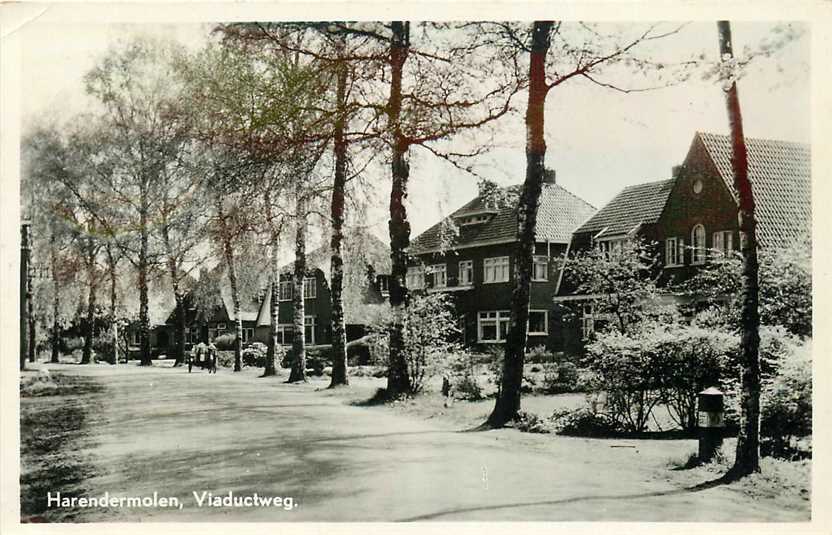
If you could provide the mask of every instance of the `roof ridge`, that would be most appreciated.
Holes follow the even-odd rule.
[[[583,203],[587,206],[597,211],[598,209],[593,205],[587,201],[561,185],[557,183],[552,184],[550,183],[544,183],[544,186],[548,185],[556,187],[562,190],[573,198]]]
[[[764,138],[745,136],[746,142],[752,141],[755,142],[780,143],[805,148],[811,148],[811,143],[773,138]],[[702,136],[726,138],[730,141],[730,134],[721,134],[710,132],[696,131],[696,134]]]

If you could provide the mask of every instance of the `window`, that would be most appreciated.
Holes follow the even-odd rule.
[[[380,292],[383,297],[387,297],[389,294],[389,275],[377,275],[377,281],[378,287]]]
[[[548,258],[545,256],[534,256],[533,261],[532,280],[537,281],[548,281]]]
[[[198,327],[191,327],[186,333],[186,343],[190,344],[194,344],[198,343]]]
[[[626,240],[625,238],[606,240],[598,242],[598,249],[605,254],[609,260],[617,260],[621,256]]]
[[[281,345],[290,345],[293,340],[294,328],[292,324],[280,324],[277,329],[277,333],[278,341]]]
[[[489,258],[484,259],[484,283],[508,282],[509,278],[509,259],[508,255],[503,257]]]
[[[288,301],[292,300],[293,292],[293,285],[292,281],[282,281],[279,285],[279,301]]]
[[[739,233],[740,251],[741,252],[746,248],[747,244],[747,239],[748,241],[747,235],[744,231],[740,231]]]
[[[304,337],[306,344],[315,345],[315,326],[316,322],[314,316],[308,316],[304,318]]]
[[[730,257],[733,250],[733,231],[718,231],[713,234],[713,248],[716,253],[717,257]]]
[[[706,256],[706,234],[704,226],[700,224],[693,227],[691,234],[691,241],[692,253],[691,264],[700,264],[705,262]]]
[[[508,311],[486,311],[478,313],[478,342],[504,342],[507,337],[509,326],[510,316]]]
[[[217,323],[216,326],[217,331],[221,332],[226,330],[226,324],[224,323]]]
[[[665,264],[666,267],[679,266],[684,265],[684,242],[683,238],[678,238],[675,237],[666,239]]]
[[[141,341],[140,337],[140,333],[139,329],[136,329],[132,331],[131,336],[131,344],[134,345],[140,345]]]
[[[407,271],[406,278],[406,287],[409,289],[420,289],[424,287],[424,269],[420,266],[415,267],[409,267]]]
[[[547,311],[543,310],[529,310],[528,331],[528,335],[548,335],[548,316]]]
[[[446,264],[437,264],[429,267],[429,272],[432,276],[432,287],[437,288],[443,288],[447,286],[447,269]]]
[[[469,260],[459,262],[459,270],[458,285],[463,286],[472,285],[474,272],[473,271],[473,261]]]
[[[243,328],[242,331],[242,343],[246,343],[250,342],[253,337],[254,329],[252,328]]]
[[[590,304],[585,304],[582,308],[582,320],[581,325],[583,338],[588,338],[595,332],[595,324],[594,305]]]
[[[304,299],[312,299],[316,298],[316,279],[313,277],[303,278],[303,295]]]

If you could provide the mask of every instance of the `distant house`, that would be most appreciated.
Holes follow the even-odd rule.
[[[352,231],[346,236],[344,246],[344,281],[343,296],[348,340],[363,336],[365,326],[372,316],[370,308],[381,305],[378,281],[389,275],[376,275],[376,269],[389,273],[390,265],[389,248],[376,237],[366,232]],[[327,244],[307,254],[307,273],[303,283],[305,323],[304,339],[307,345],[325,345],[332,343],[331,314],[331,295],[327,276],[329,272],[330,250]],[[293,312],[293,275],[294,263],[290,262],[280,268],[278,316],[278,337],[281,344],[290,346],[294,335]],[[267,285],[262,292],[263,296],[254,319],[256,340],[267,344],[271,326],[271,286]],[[367,278],[371,273],[373,281]]]
[[[510,303],[516,259],[517,237],[517,198],[522,186],[516,185],[497,191],[497,197],[509,197],[509,202],[493,202],[494,195],[483,192],[450,215],[415,238],[409,250],[410,259],[406,283],[410,291],[447,292],[453,295],[464,343],[469,346],[504,343],[508,332]],[[571,239],[573,230],[596,212],[592,206],[556,183],[554,171],[547,171],[539,205],[534,254],[534,275],[531,284],[529,334],[529,345],[551,345],[554,339],[551,321],[551,312],[560,274],[560,263]]]
[[[685,280],[710,261],[739,250],[743,236],[738,227],[738,197],[733,185],[730,137],[723,135],[696,132],[683,164],[674,168],[670,179],[627,187],[594,215],[576,229],[572,238],[572,251],[596,247],[613,254],[636,236],[659,245],[660,285]],[[811,234],[811,210],[810,147],[804,144],[782,141],[748,138],[749,175],[755,196],[758,240],[760,248],[780,248]],[[579,295],[567,284],[563,284],[555,300],[560,303],[582,302],[580,321],[559,319],[558,329],[562,334],[557,347],[575,348],[595,325],[591,296]]]

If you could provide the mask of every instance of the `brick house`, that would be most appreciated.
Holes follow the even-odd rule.
[[[389,273],[390,263],[389,248],[380,240],[369,233],[354,231],[345,236],[344,249],[344,279],[343,298],[348,341],[363,336],[365,326],[372,314],[371,308],[382,305],[378,288],[379,280],[386,280],[387,275],[375,275],[377,268]],[[304,296],[305,330],[304,336],[307,345],[327,345],[332,343],[331,314],[331,295],[326,274],[329,273],[330,251],[329,246],[323,246],[307,254],[308,269],[303,286]],[[278,316],[278,335],[281,345],[291,345],[293,334],[293,263],[288,263],[280,268]],[[261,300],[254,316],[254,339],[267,344],[271,323],[271,286],[267,284],[262,293]]]
[[[685,280],[710,261],[739,250],[741,237],[738,226],[738,198],[733,186],[730,140],[729,136],[697,132],[694,137],[683,164],[674,168],[670,179],[627,187],[573,233],[571,249],[578,250],[596,247],[613,253],[635,236],[658,245],[660,285]],[[748,138],[749,175],[755,196],[758,240],[760,248],[783,247],[802,237],[811,235],[811,210],[810,147],[804,144],[782,141]],[[588,297],[574,294],[574,289],[564,283],[554,301],[563,304],[571,301],[584,302],[578,318],[565,319],[561,314],[557,320],[561,338],[556,345],[560,349],[572,350],[580,347],[582,337],[592,330],[595,318]]]
[[[406,285],[412,291],[452,293],[462,332],[463,342],[469,346],[504,343],[508,329],[510,304],[517,243],[516,232],[516,202],[492,204],[489,197],[481,194],[415,238],[408,251],[410,256]],[[541,193],[534,256],[534,276],[531,284],[530,301],[529,346],[551,345],[554,339],[551,322],[551,311],[560,273],[559,265],[571,239],[572,231],[595,212],[593,206],[556,184],[554,171],[548,171]],[[503,188],[502,193],[515,198],[520,192],[521,185]]]

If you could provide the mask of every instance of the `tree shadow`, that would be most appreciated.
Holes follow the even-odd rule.
[[[713,488],[725,483],[725,475],[718,479],[679,489],[660,491],[617,495],[613,494],[592,496],[580,496],[555,500],[520,502],[505,504],[480,506],[465,508],[449,509],[397,520],[401,522],[411,522],[433,520],[441,517],[460,514],[528,507],[545,506],[554,506],[584,502],[637,499],[682,495],[692,493],[699,492]]]

